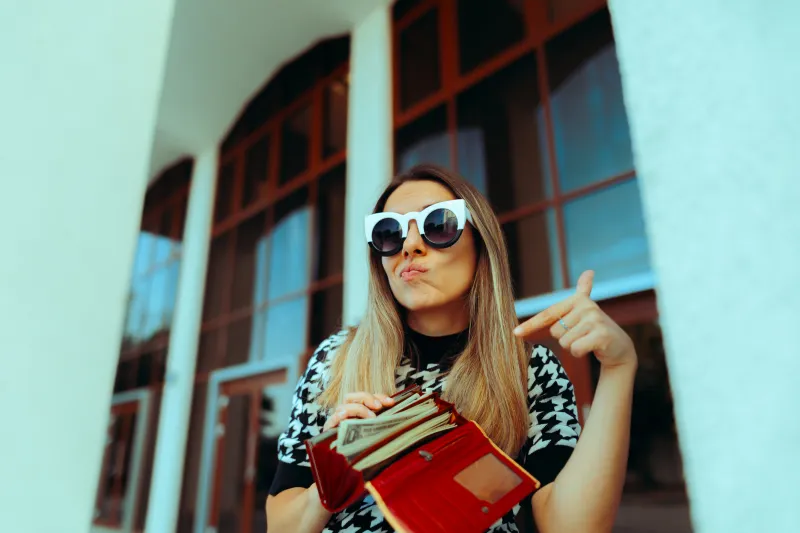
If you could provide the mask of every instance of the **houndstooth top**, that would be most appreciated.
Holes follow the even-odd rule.
[[[516,460],[544,485],[554,480],[569,458],[580,432],[573,387],[557,358],[548,348],[538,345],[533,349],[528,370],[528,398],[530,418],[528,437]],[[310,360],[308,367],[296,386],[289,425],[279,438],[278,447],[279,465],[270,493],[274,495],[292,487],[309,487],[313,481],[304,441],[320,433],[329,413],[315,401],[327,383],[330,366],[338,348],[346,339],[348,331],[341,331],[322,342]],[[452,358],[464,349],[468,332],[444,337],[433,338],[408,330],[407,338],[416,349],[406,352],[418,355],[415,365],[409,356],[404,357],[396,371],[396,383],[398,390],[417,383],[424,391],[441,391],[446,386],[447,374]],[[322,533],[360,533],[393,531],[369,494],[364,499],[341,512],[334,514]],[[519,504],[488,530],[493,533],[519,531],[518,523],[531,523],[529,504],[525,510]],[[518,517],[521,511],[526,518]]]

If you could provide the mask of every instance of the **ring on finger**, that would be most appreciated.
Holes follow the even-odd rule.
[[[560,325],[564,328],[565,332],[569,331],[570,329],[570,327],[564,322],[563,318],[559,318],[558,321]]]

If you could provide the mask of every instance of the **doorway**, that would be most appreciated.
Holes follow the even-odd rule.
[[[134,519],[142,502],[142,465],[150,424],[150,392],[147,388],[115,394],[112,399],[107,428],[100,476],[95,501],[95,510],[90,531],[97,533],[108,531],[123,533],[134,531]]]
[[[244,365],[215,372],[210,379],[201,467],[197,511],[202,520],[195,519],[195,533],[264,533],[266,529],[265,501],[277,467],[277,439],[288,422],[294,386],[298,377],[296,361],[289,365]]]

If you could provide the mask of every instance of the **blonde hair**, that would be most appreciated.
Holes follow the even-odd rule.
[[[433,165],[419,165],[393,179],[376,203],[374,212],[382,211],[389,196],[401,185],[410,181],[433,181],[444,185],[457,197],[465,200],[472,216],[477,256],[476,273],[467,297],[470,311],[469,337],[464,351],[455,361],[448,375],[443,397],[454,404],[462,415],[478,423],[492,440],[507,453],[514,456],[525,441],[528,429],[527,380],[528,352],[524,343],[512,334],[517,323],[506,244],[499,222],[487,200],[469,183],[444,169]],[[364,391],[391,394],[395,389],[395,372],[404,354],[404,313],[391,290],[379,255],[371,253],[367,311],[357,328],[352,329],[333,361],[329,381],[318,401],[323,407],[332,408],[349,392]]]

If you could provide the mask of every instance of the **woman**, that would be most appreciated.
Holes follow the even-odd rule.
[[[477,422],[494,442],[542,483],[542,488],[494,525],[489,531],[516,531],[516,514],[532,512],[539,532],[593,532],[611,531],[625,476],[632,392],[637,359],[631,340],[590,298],[593,272],[581,275],[575,294],[517,327],[507,254],[500,226],[486,199],[469,184],[437,166],[418,166],[395,178],[383,193],[366,222],[366,236],[371,249],[368,307],[358,328],[336,334],[319,345],[296,389],[290,423],[279,442],[279,467],[267,503],[269,532],[363,532],[392,531],[370,496],[334,516],[321,506],[303,442],[346,419],[374,417],[376,411],[393,403],[388,395],[416,382],[425,390],[440,390],[464,416]],[[603,366],[590,417],[581,435],[572,386],[554,354],[542,345],[528,351],[523,340],[547,327],[563,348],[578,358],[593,352]]]

